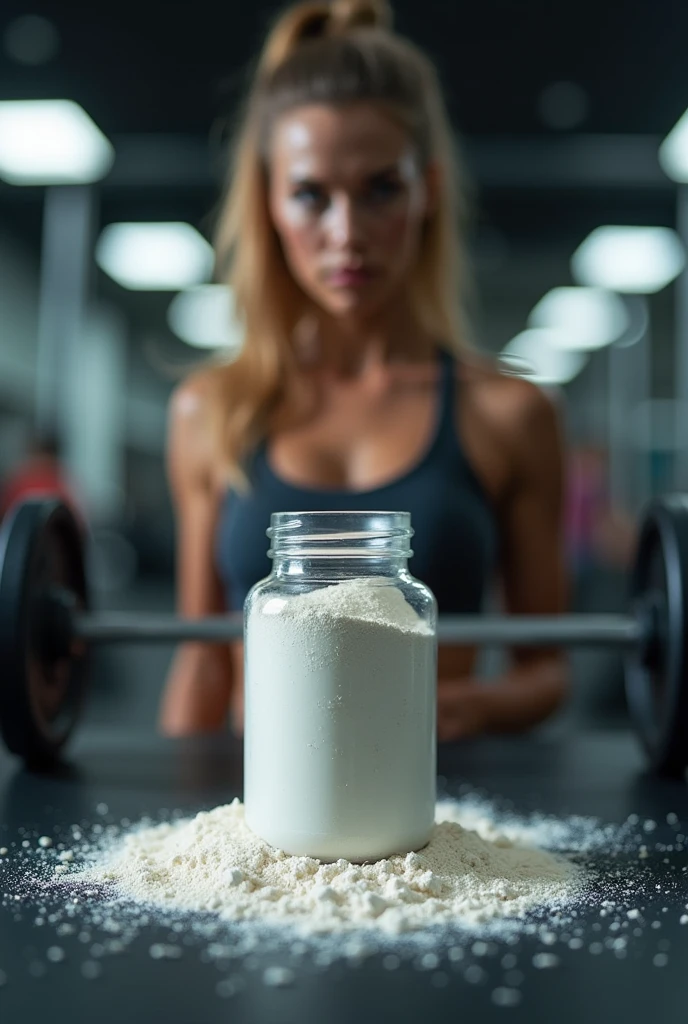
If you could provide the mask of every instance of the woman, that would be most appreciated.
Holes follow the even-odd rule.
[[[507,610],[516,613],[558,613],[566,603],[561,531],[562,452],[557,420],[548,399],[531,383],[500,374],[469,350],[460,303],[463,267],[456,224],[455,167],[447,118],[433,68],[418,49],[392,32],[386,4],[372,0],[298,4],[283,15],[267,41],[248,101],[218,235],[218,256],[230,258],[228,278],[245,325],[245,346],[234,363],[203,368],[178,387],[170,405],[168,467],[178,519],[179,606],[188,617],[240,609],[249,587],[269,571],[265,534],[271,511],[384,508],[410,510],[416,533],[411,571],[434,589],[441,614],[479,611],[486,586],[498,574]],[[488,687],[472,679],[476,651],[448,646],[439,651],[438,738],[527,728],[556,710],[566,693],[566,666],[559,652],[519,649],[504,676]],[[220,729],[230,709],[234,728],[241,732],[243,711],[241,647],[186,644],[173,663],[162,705],[161,728],[170,735]]]

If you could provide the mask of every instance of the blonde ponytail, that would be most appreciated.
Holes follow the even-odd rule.
[[[270,33],[262,52],[259,65],[259,73],[264,76],[269,76],[290,57],[297,47],[308,38],[317,38],[323,36],[332,11],[329,3],[307,0],[290,8],[280,17]]]
[[[331,4],[324,0],[306,0],[287,9],[280,17],[269,35],[260,59],[259,73],[269,76],[290,57],[298,46],[308,40],[345,34],[358,29],[369,28],[380,28],[391,29],[393,22],[392,10],[386,0],[332,0]]]
[[[393,25],[393,16],[391,6],[384,0],[332,0],[330,7],[330,16],[332,27],[336,33],[361,28],[382,28],[391,30]]]

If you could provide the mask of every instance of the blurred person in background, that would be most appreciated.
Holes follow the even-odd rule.
[[[630,564],[635,546],[635,527],[630,516],[615,506],[610,493],[608,458],[605,451],[593,445],[582,445],[571,452],[568,461],[566,516],[566,531],[568,552],[573,575],[577,581],[601,566],[625,571]]]
[[[14,503],[40,496],[51,496],[60,499],[72,510],[80,522],[84,523],[84,514],[76,489],[61,461],[58,441],[56,435],[46,432],[34,436],[30,442],[25,456],[0,484],[0,522],[4,518]]]
[[[434,590],[441,614],[476,613],[495,577],[510,613],[561,613],[566,603],[563,532],[563,454],[558,419],[548,398],[534,384],[500,372],[470,346],[462,304],[467,277],[459,225],[458,169],[445,107],[433,67],[421,50],[392,31],[388,6],[371,0],[295,5],[283,14],[266,42],[246,105],[217,234],[218,268],[231,286],[245,330],[245,345],[236,360],[199,369],[175,389],[170,405],[167,462],[178,524],[178,610],[189,617],[241,609],[249,588],[270,571],[265,533],[272,511],[396,509],[410,511],[415,532],[411,571]],[[514,650],[507,671],[487,687],[475,677],[476,651],[447,645],[439,651],[438,734],[441,739],[528,728],[557,710],[567,691],[566,660],[552,650]],[[242,645],[185,644],[173,660],[161,709],[161,728],[172,735],[222,729],[229,711],[237,733],[243,726]]]
[[[566,512],[566,533],[568,557],[572,580],[572,600],[577,611],[588,613],[612,613],[626,611],[628,599],[628,571],[631,565],[636,542],[636,528],[630,516],[614,502],[610,487],[608,454],[603,447],[588,444],[578,446],[570,452],[567,469]],[[579,681],[571,709],[584,720],[598,724],[603,721],[607,726],[627,723],[623,660],[617,651],[579,651],[574,655]]]

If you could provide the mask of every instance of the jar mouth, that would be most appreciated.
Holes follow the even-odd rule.
[[[271,543],[268,555],[273,558],[287,557],[302,558],[408,558],[413,554],[410,543],[413,532],[410,512],[368,511],[311,511],[307,512],[280,512],[271,514],[271,527],[266,531]]]

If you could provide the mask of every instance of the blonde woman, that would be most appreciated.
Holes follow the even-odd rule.
[[[562,553],[562,451],[557,419],[548,399],[529,382],[500,374],[469,348],[461,306],[465,273],[457,216],[457,172],[447,116],[433,67],[420,50],[394,33],[387,4],[370,0],[301,3],[285,12],[266,41],[238,135],[229,186],[219,222],[217,249],[245,326],[245,346],[232,364],[213,363],[179,385],[170,404],[168,466],[178,525],[178,605],[188,617],[240,609],[250,586],[269,572],[265,531],[272,511],[382,508],[410,511],[416,532],[411,571],[434,590],[441,614],[478,612],[486,587],[498,578],[506,607],[512,613],[558,613],[564,608],[566,589]],[[528,728],[558,708],[566,692],[566,665],[557,651],[514,651],[508,672],[488,687],[472,678],[476,651],[448,646],[439,651],[438,738]],[[170,736],[222,729],[229,713],[236,732],[244,724],[241,646],[186,644],[173,661],[162,704],[161,726]]]

